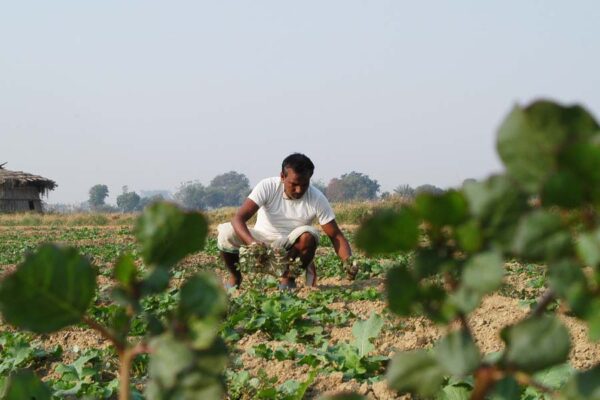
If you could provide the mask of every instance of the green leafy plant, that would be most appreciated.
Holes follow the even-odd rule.
[[[588,371],[574,373],[562,390],[543,383],[537,373],[562,364],[567,360],[571,344],[567,329],[548,306],[556,299],[560,299],[575,317],[587,322],[591,339],[600,339],[600,216],[600,125],[582,106],[565,106],[541,99],[525,107],[515,106],[498,130],[498,150],[507,172],[480,182],[468,182],[460,189],[437,194],[423,193],[403,209],[380,211],[364,222],[356,236],[356,243],[370,254],[384,254],[402,250],[414,252],[410,264],[393,267],[387,274],[387,294],[390,311],[402,316],[423,314],[438,323],[449,325],[457,320],[460,327],[443,337],[431,350],[417,350],[399,353],[391,360],[386,376],[391,387],[401,392],[412,392],[425,397],[448,395],[444,382],[447,376],[459,378],[473,374],[474,383],[468,394],[473,399],[484,399],[490,394],[516,387],[528,387],[535,391],[568,399],[595,398],[600,391],[600,380],[594,381],[599,365]],[[498,289],[503,281],[505,260],[540,263],[547,269],[547,284],[536,283],[537,287],[548,286],[528,316],[499,332],[506,347],[496,361],[485,361],[471,333],[468,317],[486,295]],[[583,273],[584,267],[592,267],[592,273]],[[417,240],[420,229],[425,238]]]
[[[284,275],[291,278],[295,278],[299,276],[304,272],[301,267],[301,261],[299,258],[293,259],[288,259],[287,252],[284,248],[275,246],[268,246],[256,243],[246,246],[241,246],[240,251],[239,268],[241,272],[252,275],[257,274],[265,274],[278,278]]]
[[[27,256],[14,272],[5,277],[0,284],[0,310],[6,322],[18,328],[40,334],[53,332],[75,324],[84,324],[97,331],[111,342],[119,358],[119,399],[129,399],[131,394],[130,377],[132,363],[139,355],[149,353],[148,372],[149,378],[145,394],[148,399],[193,398],[221,398],[224,390],[223,373],[228,360],[226,347],[219,335],[220,320],[227,310],[227,298],[215,276],[205,273],[197,274],[187,279],[177,291],[179,301],[166,313],[155,313],[142,307],[152,297],[165,292],[169,286],[171,268],[187,255],[203,248],[207,232],[207,222],[201,214],[183,211],[170,203],[156,203],[147,208],[138,221],[135,232],[146,269],[142,272],[131,255],[124,255],[117,260],[114,267],[115,284],[109,292],[112,303],[110,323],[104,326],[89,315],[90,307],[97,293],[96,270],[87,258],[79,254],[74,248],[45,244]],[[4,386],[8,398],[34,397],[40,399],[49,398],[49,389],[30,373],[18,372],[10,376]],[[96,358],[97,354],[87,354],[71,365],[58,368],[64,382],[71,381],[76,385],[62,390],[58,394],[79,394],[78,385],[87,374],[96,373],[87,369],[86,364]],[[147,334],[132,341],[130,335],[133,323],[141,318],[146,321]],[[104,392],[99,396],[104,397],[108,394]]]

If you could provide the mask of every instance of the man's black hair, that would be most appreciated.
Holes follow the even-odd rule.
[[[286,169],[290,168],[297,174],[306,176],[311,177],[314,171],[314,165],[310,159],[306,155],[299,153],[293,153],[285,158],[282,163],[282,171],[285,177],[287,174]]]

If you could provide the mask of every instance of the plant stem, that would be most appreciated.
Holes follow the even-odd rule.
[[[529,314],[533,317],[538,317],[542,315],[546,309],[549,304],[555,299],[555,294],[553,290],[551,289],[547,289],[545,293],[540,297],[535,309]]]
[[[463,312],[459,313],[459,319],[463,329],[464,329],[467,334],[471,337],[473,337],[471,329],[466,316]]]
[[[119,400],[130,400],[130,367],[132,359],[130,355],[130,349],[128,349],[123,352],[119,353]]]
[[[99,332],[103,337],[111,342],[116,348],[119,358],[119,400],[130,400],[130,369],[133,359],[139,354],[148,352],[147,344],[143,341],[132,347],[127,347],[126,343],[124,343],[107,328],[87,316],[82,319],[89,327]]]
[[[87,324],[91,328],[99,332],[103,337],[111,342],[115,347],[118,353],[124,351],[125,346],[109,329],[93,320],[93,319],[87,316],[83,316],[83,322]]]
[[[484,365],[475,371],[474,375],[475,379],[475,383],[474,388],[471,394],[471,400],[484,400],[487,394],[494,386],[496,382],[503,378],[504,374],[503,371],[499,370],[496,366]]]
[[[517,371],[519,372],[515,372],[513,376],[518,383],[524,386],[531,386],[540,391],[548,394],[552,394],[555,392],[551,389],[541,384],[536,381],[529,375],[523,372]]]
[[[132,347],[124,349],[123,351],[119,352],[119,400],[130,400],[130,374],[131,364],[134,358],[139,354],[149,352],[145,342],[139,342],[138,344]]]

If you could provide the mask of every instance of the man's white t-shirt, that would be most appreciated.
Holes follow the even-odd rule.
[[[265,178],[257,184],[248,197],[260,207],[257,216],[257,221],[254,228],[270,236],[286,236],[294,229],[300,226],[311,225],[316,217],[319,224],[323,225],[335,219],[335,215],[326,197],[316,188],[311,185],[303,196],[299,199],[291,199],[285,195],[283,183],[280,177]]]

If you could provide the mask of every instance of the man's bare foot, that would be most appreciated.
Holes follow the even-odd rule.
[[[240,272],[236,272],[238,273],[230,273],[228,277],[225,285],[226,289],[232,288],[234,287],[239,288],[239,285],[240,287],[242,281],[242,277]]]

